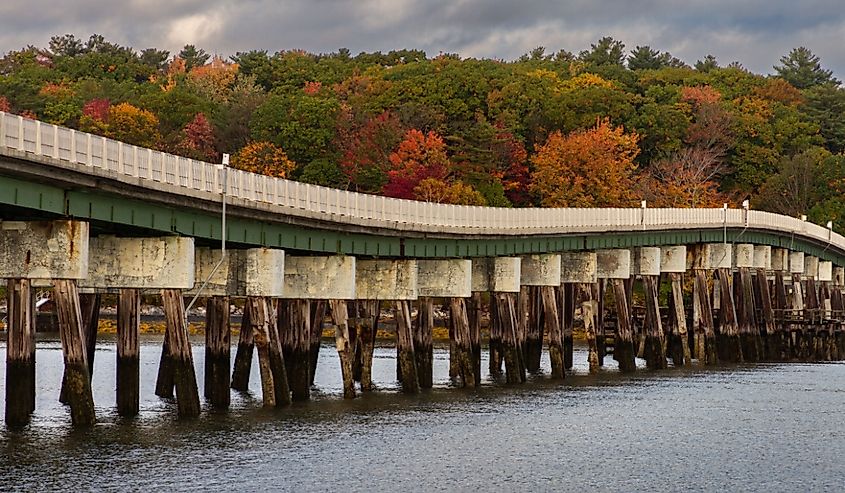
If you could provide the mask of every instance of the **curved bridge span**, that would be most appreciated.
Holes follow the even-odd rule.
[[[49,284],[56,303],[65,362],[63,398],[70,404],[72,422],[81,426],[95,422],[91,382],[101,293],[118,293],[117,412],[124,417],[139,414],[139,295],[157,292],[168,321],[155,394],[176,398],[180,417],[198,416],[201,408],[187,327],[184,296],[206,297],[205,396],[212,408],[228,408],[230,388],[247,391],[253,351],[257,348],[264,406],[280,406],[309,397],[324,325],[333,326],[346,398],[374,389],[370,371],[379,317],[391,315],[396,328],[398,378],[405,393],[432,386],[432,339],[436,301],[443,304],[450,335],[450,376],[456,386],[480,386],[482,332],[490,352],[490,378],[514,384],[526,382],[526,372],[539,372],[542,347],[548,347],[551,378],[562,379],[572,367],[574,327],[582,327],[589,347],[589,372],[599,372],[611,353],[621,372],[635,371],[640,356],[649,370],[697,364],[795,360],[822,361],[845,359],[845,237],[803,220],[760,211],[736,209],[515,209],[432,204],[342,191],[249,173],[155,151],[0,112],[0,278],[6,278],[7,320],[6,421],[9,426],[26,425],[35,405],[34,287]],[[230,375],[230,298],[245,298],[234,372]]]

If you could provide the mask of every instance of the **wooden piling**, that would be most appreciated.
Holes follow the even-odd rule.
[[[555,379],[561,379],[565,378],[565,368],[563,356],[563,334],[561,329],[555,290],[554,286],[544,286],[540,288],[540,297],[544,312],[544,317],[545,331],[548,336],[548,349],[551,366],[551,377]]]
[[[454,329],[455,338],[459,367],[459,377],[460,385],[464,387],[474,387],[480,385],[480,376],[475,373],[476,366],[473,360],[473,354],[470,330],[470,326],[465,302],[463,298],[451,298],[450,303],[450,315]]]
[[[790,317],[790,299],[787,294],[786,280],[782,271],[775,271],[774,290],[775,334],[769,341],[770,345],[769,349],[770,359],[777,361],[783,361],[787,360],[791,357],[790,342],[791,337],[790,332],[790,325],[788,321]]]
[[[562,324],[564,347],[564,363],[567,370],[573,367],[573,334],[575,301],[575,285],[570,283],[564,283],[560,289],[560,315],[562,320]]]
[[[122,417],[133,417],[139,413],[140,389],[140,360],[139,345],[140,311],[141,296],[139,290],[124,288],[119,293],[117,315],[116,396],[117,413]]]
[[[695,270],[693,301],[694,303],[693,323],[697,323],[696,338],[696,351],[699,362],[709,365],[716,365],[718,361],[718,357],[713,316],[713,312],[707,278],[707,271],[703,270]]]
[[[7,332],[5,389],[5,421],[8,427],[15,428],[24,426],[29,422],[30,414],[35,410],[35,347],[34,342],[35,322],[34,298],[32,294],[31,280],[26,279],[8,279],[6,285],[7,307],[7,319],[6,328]]]
[[[601,279],[596,283],[592,283],[593,291],[593,296],[596,301],[596,333],[598,356],[598,364],[601,368],[604,364],[604,359],[607,353],[607,348],[605,328],[605,311],[606,279]]]
[[[310,321],[310,303],[306,300],[289,300],[285,302],[287,310],[287,324],[280,326],[280,337],[282,342],[283,356],[287,369],[288,382],[292,393],[292,400],[298,401],[310,400],[311,368],[310,345],[311,338]]]
[[[362,392],[368,392],[374,389],[372,381],[372,365],[374,348],[376,333],[380,317],[380,302],[375,300],[363,302],[364,310],[363,316],[364,318],[358,338],[358,343],[361,348],[361,377],[360,382]]]
[[[614,354],[614,358],[618,363],[620,372],[632,372],[636,370],[634,338],[631,322],[630,306],[627,300],[627,290],[623,279],[613,279],[613,285],[617,324],[615,337]]]
[[[496,377],[500,376],[502,372],[504,349],[502,341],[502,332],[503,334],[502,324],[499,318],[498,300],[494,293],[490,293],[490,318],[488,343],[489,349],[489,372],[491,376]]]
[[[524,383],[526,380],[525,369],[522,359],[522,353],[517,341],[517,322],[516,293],[511,293],[495,292],[498,315],[498,320],[501,325],[502,333],[503,358],[505,365],[507,383]]]
[[[599,362],[596,327],[596,317],[597,307],[593,297],[592,285],[587,283],[579,284],[579,298],[581,302],[581,311],[585,334],[588,347],[588,365],[590,373],[597,373],[599,368]]]
[[[97,293],[86,293],[84,294],[79,294],[80,302],[80,310],[82,318],[82,322],[84,343],[86,347],[86,354],[88,361],[89,378],[93,377],[94,361],[98,331],[100,304],[100,295]],[[69,404],[66,394],[66,376],[63,375],[59,400],[63,404]]]
[[[759,345],[760,350],[759,359],[771,361],[776,358],[773,355],[773,348],[778,345],[772,343],[775,336],[775,313],[773,308],[772,297],[768,279],[766,269],[762,268],[758,268],[754,274],[754,303],[757,308],[756,312],[757,329],[761,339]]]
[[[719,360],[734,363],[743,361],[736,310],[732,293],[730,270],[726,268],[716,269],[716,278],[719,288],[719,299],[720,303],[719,312],[719,330],[717,340],[717,348]]]
[[[64,356],[66,386],[67,396],[71,410],[71,418],[74,426],[86,426],[95,424],[95,413],[83,331],[82,318],[76,280],[53,280],[54,295]]]
[[[413,344],[417,370],[417,374],[420,387],[424,389],[430,389],[433,385],[433,345],[434,309],[433,299],[429,297],[423,297],[418,300],[418,313],[413,335]]]
[[[791,351],[790,358],[799,360],[803,359],[803,328],[800,322],[805,317],[803,288],[800,274],[792,274],[792,295],[790,300],[791,316],[792,323],[790,325],[790,349]]]
[[[653,275],[642,275],[642,281],[644,290],[645,302],[645,318],[644,322],[645,342],[645,349],[644,354],[646,361],[647,368],[652,369],[664,369],[668,367],[665,349],[666,345],[665,335],[663,330],[659,304],[659,276]]]
[[[157,376],[156,385],[154,393],[159,397],[164,398],[174,398],[175,378],[175,369],[171,355],[171,347],[169,331],[166,330],[163,339],[162,348]]]
[[[316,300],[309,303],[310,313],[310,332],[311,336],[309,349],[310,361],[310,385],[314,386],[314,381],[319,357],[319,353],[323,330],[323,322],[326,316],[327,302],[324,300]]]
[[[470,342],[472,350],[473,366],[473,370],[478,385],[480,385],[481,377],[481,339],[482,311],[481,294],[476,292],[471,295],[470,302],[470,306],[468,310],[470,337]]]
[[[817,287],[813,278],[808,278],[802,282],[806,285],[804,290],[805,300],[803,322],[800,332],[801,336],[800,353],[799,358],[804,361],[812,361],[817,360],[816,355],[816,342],[819,324],[818,316],[819,310],[819,305]]]
[[[264,407],[273,407],[277,406],[276,395],[276,388],[270,355],[271,335],[270,337],[271,323],[267,299],[263,297],[251,296],[245,301],[250,307],[250,320],[253,331],[253,341],[258,354],[263,403]]]
[[[281,340],[281,331],[286,325],[286,319],[283,315],[283,310],[284,306],[282,300],[276,300],[275,309],[272,300],[266,299],[267,311],[267,315],[269,319],[268,333],[269,339],[269,346],[268,350],[269,354],[270,370],[273,377],[273,388],[275,395],[275,402],[277,407],[288,405],[292,401],[286,363],[285,363]]]
[[[174,378],[178,411],[179,416],[184,418],[199,416],[201,410],[192,353],[189,338],[183,298],[180,289],[162,289],[161,295],[166,321],[171,361],[174,369]]]
[[[332,321],[335,327],[335,334],[336,348],[338,352],[341,364],[341,369],[344,391],[344,398],[349,399],[355,398],[356,394],[353,375],[353,362],[354,350],[351,344],[349,333],[348,316],[347,304],[345,300],[331,300],[329,303],[331,311]]]
[[[667,331],[669,335],[667,344],[669,356],[672,358],[674,367],[692,364],[692,355],[689,344],[689,340],[687,328],[686,315],[683,302],[683,274],[679,273],[668,273],[671,289],[668,300],[669,312],[668,316],[669,330]]]
[[[523,358],[525,362],[526,371],[533,373],[539,372],[542,352],[543,335],[543,314],[542,301],[539,294],[540,286],[524,286],[520,293],[520,305],[525,311],[524,319],[525,325],[525,339],[523,347]],[[526,300],[522,301],[523,292]]]
[[[403,392],[408,393],[418,393],[419,387],[413,343],[411,314],[410,301],[397,301],[395,313],[397,338],[399,369],[401,373],[400,383]]]
[[[739,267],[734,275],[734,294],[739,332],[740,347],[743,361],[754,362],[760,361],[762,351],[760,333],[756,319],[753,283],[750,269],[746,267]]]
[[[249,303],[245,303],[244,305],[238,343],[232,375],[231,382],[231,388],[238,391],[244,392],[248,391],[250,375],[254,350],[253,326],[252,326],[250,313],[251,309]]]
[[[230,325],[229,321],[230,307],[228,296],[212,296],[207,298],[206,307],[204,385],[204,395],[214,408],[227,409],[230,403],[230,378],[229,374],[231,361],[230,356]]]

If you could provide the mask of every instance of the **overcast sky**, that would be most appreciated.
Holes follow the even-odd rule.
[[[419,0],[66,0],[1,0],[0,5],[0,54],[29,45],[46,47],[51,35],[69,33],[85,39],[92,33],[102,34],[110,41],[138,48],[157,47],[175,52],[188,43],[225,56],[252,49],[280,50],[298,48],[314,52],[330,52],[342,47],[357,52],[412,48],[425,50],[430,57],[445,51],[467,57],[513,59],[540,45],[552,53],[562,48],[577,53],[604,35],[623,41],[629,51],[639,44],[669,52],[691,64],[711,53],[724,65],[735,60],[756,73],[770,73],[774,64],[793,47],[805,46],[821,57],[823,65],[845,79],[845,8],[840,0]]]

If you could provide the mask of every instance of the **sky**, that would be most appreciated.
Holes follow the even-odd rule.
[[[605,35],[624,42],[628,51],[641,44],[667,52],[691,64],[711,53],[724,65],[736,60],[755,73],[771,73],[781,57],[795,47],[806,46],[821,58],[822,64],[841,79],[845,78],[845,50],[839,49],[845,39],[845,10],[840,0],[416,0],[65,0],[3,0],[0,4],[0,54],[32,45],[46,48],[51,35],[70,33],[86,40],[91,33],[102,34],[109,41],[139,49],[153,47],[177,52],[188,42],[213,54],[228,56],[240,51],[302,49],[312,52],[331,52],[345,46],[353,53],[421,48],[431,57],[443,52],[469,57],[511,60],[541,45],[551,54],[563,48],[577,54]]]

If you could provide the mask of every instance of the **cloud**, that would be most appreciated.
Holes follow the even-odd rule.
[[[30,45],[46,46],[51,35],[73,33],[82,38],[96,32],[115,42],[139,48],[155,46],[175,52],[189,42],[208,51],[228,55],[251,49],[281,50],[299,48],[316,52],[328,52],[344,46],[354,52],[411,48],[423,49],[430,55],[448,51],[465,56],[513,59],[540,45],[552,53],[562,48],[577,53],[604,35],[610,35],[629,46],[646,45],[668,52],[691,63],[712,53],[724,64],[736,60],[755,72],[769,73],[780,57],[796,46],[806,46],[820,56],[824,65],[845,76],[845,53],[838,48],[845,33],[845,11],[838,0],[747,0],[693,0],[681,3],[674,0],[569,0],[421,0],[132,0],[112,3],[101,0],[76,0],[71,8],[56,9],[52,0],[7,0],[1,3],[0,53]]]

